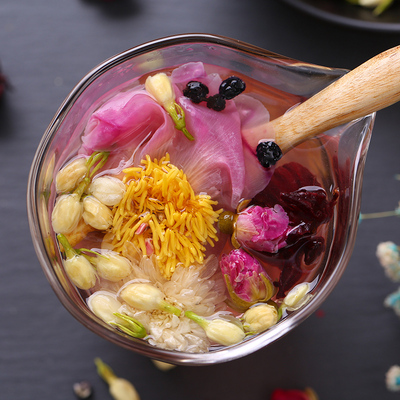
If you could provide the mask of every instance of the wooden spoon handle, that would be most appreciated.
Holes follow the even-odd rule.
[[[256,136],[257,143],[270,136],[271,129],[275,135],[275,140],[283,152],[285,152],[307,139],[315,136],[327,130],[348,122],[354,119],[362,117],[386,107],[400,100],[400,45],[378,55],[348,73],[306,101],[280,117],[253,131]]]

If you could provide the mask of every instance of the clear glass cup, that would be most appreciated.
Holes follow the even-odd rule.
[[[136,47],[110,58],[93,69],[78,83],[60,107],[43,136],[33,160],[28,182],[27,205],[30,228],[35,250],[46,277],[61,302],[70,313],[85,326],[100,336],[118,345],[146,356],[166,362],[187,365],[201,365],[224,362],[244,356],[272,343],[287,333],[303,321],[317,309],[336,285],[348,263],[354,246],[359,216],[363,170],[375,115],[369,115],[326,133],[328,137],[338,137],[338,140],[325,141],[318,151],[317,162],[310,157],[308,169],[319,169],[322,162],[330,166],[330,172],[324,175],[324,186],[335,185],[340,188],[340,194],[331,223],[330,251],[325,255],[323,272],[312,291],[312,299],[305,306],[293,312],[273,327],[263,333],[247,338],[239,344],[223,348],[218,346],[206,353],[196,354],[158,349],[142,340],[132,338],[114,329],[99,319],[89,310],[85,301],[65,273],[62,264],[62,259],[52,227],[49,206],[55,200],[53,172],[59,165],[61,157],[66,148],[73,150],[93,105],[113,90],[128,81],[158,69],[172,68],[191,61],[200,61],[229,69],[268,85],[272,90],[303,101],[346,73],[346,70],[328,68],[297,61],[230,38],[206,34],[183,34],[153,41]],[[285,112],[289,107],[284,95],[280,101],[278,96],[269,109],[272,119]],[[300,145],[298,150],[290,151],[286,157],[289,162],[295,156],[295,151],[303,151]]]

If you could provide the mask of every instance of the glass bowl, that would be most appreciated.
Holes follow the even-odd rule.
[[[45,132],[36,152],[29,175],[27,201],[29,224],[35,250],[46,277],[61,302],[70,313],[85,326],[100,336],[120,346],[151,358],[174,364],[199,365],[224,362],[244,356],[272,343],[290,331],[308,317],[319,307],[336,285],[348,263],[354,246],[360,206],[363,170],[374,119],[373,114],[334,129],[309,142],[317,149],[307,161],[307,168],[320,175],[325,188],[338,187],[340,195],[336,204],[327,240],[328,250],[324,256],[322,273],[314,280],[311,300],[301,308],[290,313],[276,325],[264,332],[247,338],[241,343],[227,347],[216,347],[205,353],[191,353],[158,349],[142,340],[133,338],[112,328],[94,315],[89,309],[81,293],[69,280],[63,269],[62,259],[51,223],[50,211],[55,199],[53,176],[66,154],[76,151],[82,129],[95,104],[117,88],[123,87],[125,83],[158,69],[169,69],[190,61],[201,61],[231,70],[267,85],[273,95],[269,108],[271,119],[278,117],[291,107],[305,100],[346,73],[346,70],[328,68],[297,61],[230,38],[206,34],[183,34],[152,41],[125,51],[103,62],[88,73],[76,86],[64,101]],[[283,157],[284,162],[295,160],[298,153],[304,151],[304,146],[300,145]]]

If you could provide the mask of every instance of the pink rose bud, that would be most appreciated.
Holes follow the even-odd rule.
[[[242,311],[247,310],[253,304],[260,302],[266,302],[273,296],[275,289],[273,284],[259,262],[253,257],[242,249],[234,249],[227,255],[221,256],[220,266],[222,274],[224,275],[226,284],[231,298],[235,306]]]
[[[257,251],[264,251],[272,253],[276,253],[281,248],[286,246],[286,237],[288,232],[289,218],[285,211],[280,205],[275,205],[273,208],[254,206],[249,207],[242,212],[238,214],[235,226],[235,239],[239,244]]]

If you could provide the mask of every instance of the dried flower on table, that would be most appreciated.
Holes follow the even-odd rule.
[[[399,282],[400,280],[400,248],[394,243],[390,241],[382,242],[377,246],[376,255],[380,263],[384,269],[386,274],[392,281]]]
[[[112,369],[99,358],[95,358],[95,362],[99,376],[109,385],[109,389],[110,393],[115,400],[140,400],[139,395],[134,386],[128,380],[121,378],[117,377],[114,373]]]
[[[300,390],[290,390],[276,389],[272,394],[270,400],[318,400],[318,397],[314,390],[310,388],[306,388],[304,391]]]
[[[77,398],[80,399],[86,400],[91,398],[93,394],[93,390],[91,384],[87,381],[80,381],[82,382],[78,382],[73,385],[73,390]]]
[[[400,391],[400,366],[396,365],[394,365],[387,371],[386,376],[386,385],[389,391]]]
[[[384,305],[393,309],[397,316],[398,315],[400,318],[400,288],[395,292],[386,297],[385,302],[384,300]]]

